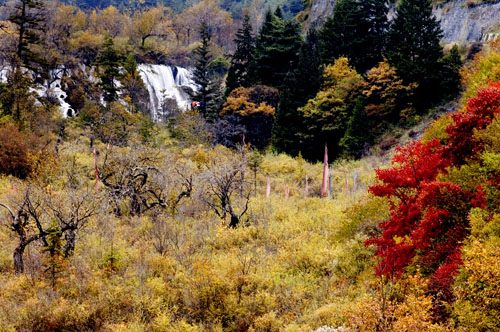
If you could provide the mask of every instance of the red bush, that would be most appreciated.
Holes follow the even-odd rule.
[[[468,235],[469,226],[467,217],[471,207],[485,207],[485,191],[479,185],[475,192],[467,192],[456,184],[437,180],[439,175],[446,175],[448,166],[460,166],[476,158],[483,148],[483,142],[474,136],[474,131],[485,129],[492,121],[495,115],[500,112],[500,83],[495,83],[479,92],[478,96],[469,100],[465,112],[459,112],[452,115],[453,123],[447,127],[446,131],[449,136],[449,143],[443,147],[436,139],[426,143],[414,142],[398,149],[393,159],[393,167],[376,171],[377,178],[381,183],[370,187],[370,191],[377,196],[390,198],[390,218],[378,226],[383,230],[381,237],[368,240],[366,244],[377,244],[376,254],[382,259],[376,269],[377,274],[384,275],[391,278],[398,277],[410,266],[416,266],[429,276],[429,289],[433,294],[436,301],[435,314],[439,317],[444,317],[443,306],[439,303],[452,301],[451,285],[461,263],[460,254],[461,243]]]

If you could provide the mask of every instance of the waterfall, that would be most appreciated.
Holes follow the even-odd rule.
[[[197,87],[192,78],[192,73],[187,69],[181,67],[162,65],[156,65],[142,64],[137,67],[141,77],[145,84],[149,94],[149,110],[153,121],[160,121],[173,112],[178,111],[184,111],[190,108],[190,101],[189,91],[195,91]],[[67,94],[62,88],[62,84],[61,80],[64,66],[56,70],[52,70],[50,74],[54,79],[51,85],[47,88],[46,84],[38,86],[32,89],[41,97],[47,96],[56,100],[60,106],[61,113],[65,116],[72,116],[75,114],[71,107],[67,101]],[[0,82],[6,82],[11,68],[7,67],[0,67]],[[88,73],[89,79],[93,82],[98,82],[93,72]],[[116,82],[119,87],[121,82]],[[86,72],[85,68],[82,69]]]
[[[190,100],[188,91],[192,91],[196,90],[196,86],[193,81],[191,72],[184,68],[172,66],[141,64],[138,68],[140,75],[146,86],[149,94],[152,121],[159,121],[172,110],[165,109],[165,105],[175,101],[177,108],[182,111],[189,109],[191,100]]]

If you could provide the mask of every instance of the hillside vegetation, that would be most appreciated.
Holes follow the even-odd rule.
[[[245,145],[238,150],[194,144],[178,133],[188,128],[177,128],[177,134],[155,125],[152,137],[131,129],[125,146],[107,145],[95,140],[96,168],[90,142],[91,132],[72,120],[68,124],[68,136],[58,146],[57,154],[50,148],[26,155],[31,174],[23,181],[8,176],[1,179],[2,224],[0,322],[3,331],[311,331],[324,326],[356,331],[491,331],[499,328],[496,295],[498,291],[498,177],[500,87],[496,83],[484,89],[499,71],[498,52],[495,48],[482,54],[462,73],[467,86],[463,110],[435,121],[419,142],[411,142],[395,154],[393,167],[373,172],[385,159],[375,155],[356,162],[344,162],[333,164],[332,198],[319,198],[322,165],[306,163],[303,159],[271,154],[260,155]],[[432,248],[440,245],[449,247],[438,258]],[[269,176],[272,194],[267,199],[264,185]],[[411,212],[412,223],[398,225]],[[21,249],[22,264],[12,260]],[[0,135],[4,141],[14,137],[11,132]],[[358,175],[354,189],[351,175],[355,169]],[[309,180],[309,192],[304,192],[305,175]],[[2,131],[16,131],[7,125]],[[95,170],[100,177],[95,185]],[[417,173],[405,173],[413,168]]]
[[[403,0],[393,23],[387,22],[387,2],[371,0],[340,0],[325,26],[302,37],[297,20],[287,19],[280,7],[267,11],[256,35],[251,24],[256,18],[245,14],[236,33],[231,16],[211,0],[202,1],[177,15],[162,5],[132,14],[111,7],[90,12],[51,1],[21,0],[8,3],[6,21],[0,21],[0,81],[0,332],[60,332],[301,332],[500,331],[499,306],[500,278],[500,45],[493,42],[462,57],[456,46],[445,53],[439,42],[440,30],[427,0]],[[137,62],[182,61],[194,65],[191,109],[168,108],[163,121],[154,123]],[[62,114],[51,84],[66,92],[74,114]],[[208,8],[206,19],[193,26],[183,20]]]

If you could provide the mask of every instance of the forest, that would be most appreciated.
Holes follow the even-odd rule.
[[[500,41],[445,44],[430,0],[337,0],[332,14],[323,25],[303,26],[312,3],[289,1],[96,1],[8,0],[0,3],[0,332],[87,332],[293,332],[500,331]],[[157,81],[165,80],[172,75],[171,90],[158,92]]]

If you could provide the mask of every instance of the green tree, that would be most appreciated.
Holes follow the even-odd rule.
[[[358,97],[352,114],[348,122],[346,131],[343,138],[339,141],[339,146],[343,156],[346,157],[360,158],[362,155],[366,147],[370,142],[371,137],[370,127],[364,105],[363,97]]]
[[[26,121],[28,116],[35,111],[35,104],[36,100],[34,94],[30,89],[32,82],[29,76],[24,74],[22,68],[16,68],[8,75],[6,83],[0,86],[0,104],[2,104],[2,116],[9,116],[21,129],[25,129],[27,125]]]
[[[15,7],[14,13],[8,17],[8,21],[14,24],[17,28],[17,38],[16,53],[22,65],[37,72],[37,64],[43,63],[42,57],[33,50],[33,46],[42,42],[41,37],[43,33],[43,23],[45,20],[43,1],[39,0],[19,0]]]
[[[121,78],[120,70],[121,60],[117,50],[114,46],[114,41],[109,35],[104,41],[101,52],[98,55],[95,62],[98,68],[100,81],[99,85],[104,91],[104,100],[108,103],[110,103],[117,100],[119,88],[116,84],[116,80]]]
[[[300,49],[297,66],[295,70],[288,74],[280,91],[281,95],[280,103],[276,111],[273,129],[273,148],[279,152],[284,152],[295,156],[301,151],[301,142],[300,138],[297,134],[302,128],[304,119],[302,113],[298,111],[298,108],[304,106],[308,100],[314,97],[319,90],[321,82],[321,75],[318,40],[318,33],[312,28],[308,33],[305,40]]]
[[[386,32],[388,25],[387,17],[388,7],[385,0],[341,0],[336,3],[333,14],[325,23],[320,33],[322,56],[322,61],[327,64],[332,63],[337,58],[341,56],[347,57],[352,65],[360,72],[363,73],[374,66],[380,61],[382,61],[382,51],[385,44]]]
[[[250,17],[245,14],[242,27],[237,31],[235,39],[236,50],[231,60],[231,65],[228,74],[226,84],[226,97],[233,89],[240,87],[248,87],[250,84],[248,74],[250,65],[252,61],[255,41],[252,32],[252,28],[249,21]]]
[[[45,260],[44,267],[44,272],[48,274],[51,281],[52,287],[55,287],[58,274],[60,273],[63,268],[63,263],[62,240],[62,232],[59,226],[56,222],[53,222],[47,230],[45,238],[45,245],[43,249],[48,255],[47,259]]]
[[[148,109],[149,95],[146,87],[139,73],[137,63],[134,55],[130,54],[126,59],[123,65],[124,73],[121,80],[124,99],[130,106],[129,111],[133,112],[138,111],[148,114]]]
[[[304,116],[303,128],[299,134],[304,141],[303,152],[304,157],[311,160],[318,160],[322,158],[324,143],[328,144],[330,156],[336,157],[339,153],[338,146],[340,140],[344,135],[347,128],[347,124],[352,114],[355,102],[359,93],[360,86],[363,79],[349,64],[347,58],[341,57],[335,61],[335,63],[326,67],[323,76],[324,81],[321,89],[313,99],[309,100],[304,107],[298,109]]]
[[[299,24],[292,20],[286,21],[274,14],[268,11],[264,22],[258,36],[257,36],[254,56],[254,60],[251,66],[251,78],[253,84],[261,84],[280,88],[287,74],[294,68],[301,43],[300,28]]]
[[[457,45],[454,45],[447,54],[443,57],[441,61],[443,65],[443,72],[441,82],[444,92],[450,94],[450,98],[454,96],[460,88],[461,84],[460,69],[463,63],[460,56]]]
[[[218,81],[214,80],[211,74],[210,64],[212,59],[209,49],[210,45],[210,37],[209,29],[206,23],[202,22],[199,33],[200,33],[202,41],[201,45],[195,50],[195,68],[193,76],[194,82],[198,85],[198,89],[191,95],[191,98],[199,103],[199,109],[204,118],[210,121],[214,121],[218,117],[217,102],[217,94],[218,90],[216,85]]]
[[[443,55],[443,50],[439,43],[442,33],[438,22],[432,13],[431,0],[403,0],[397,9],[395,19],[390,29],[388,36],[387,48],[385,53],[389,63],[396,68],[397,73],[403,80],[406,85],[414,82],[418,84],[415,96],[421,107],[430,101],[435,101],[441,97],[443,90],[440,83],[443,73],[443,67],[440,60]]]

